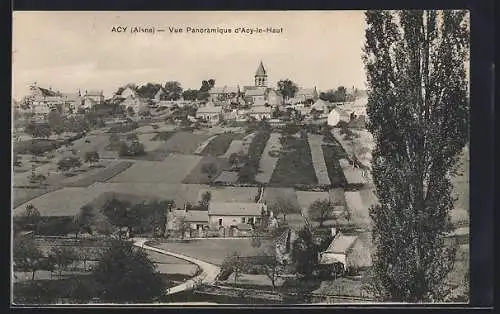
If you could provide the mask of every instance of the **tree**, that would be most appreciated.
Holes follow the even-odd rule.
[[[18,271],[31,272],[32,274],[32,280],[34,280],[36,271],[41,269],[44,257],[43,253],[36,245],[33,239],[28,238],[16,237],[13,243],[13,252],[14,270]]]
[[[143,98],[149,99],[153,99],[158,91],[162,88],[161,84],[148,82],[147,84],[141,86],[136,90],[138,95]]]
[[[89,164],[92,168],[93,163],[99,162],[100,157],[97,151],[90,151],[85,153],[85,162],[89,163]]]
[[[48,123],[51,130],[53,132],[58,135],[62,134],[64,132],[65,128],[64,120],[62,119],[61,114],[56,110],[52,110],[48,115],[47,120],[48,118]]]
[[[182,96],[184,100],[189,101],[195,101],[197,98],[199,92],[198,90],[188,89],[184,91],[183,90]]]
[[[180,83],[176,81],[169,81],[165,83],[164,89],[166,96],[165,94],[165,99],[168,100],[177,100],[181,97],[183,89],[182,88]]]
[[[65,157],[58,161],[57,165],[58,167],[57,169],[65,173],[74,168],[79,168],[82,164],[79,157],[73,156],[68,156],[70,157]]]
[[[321,228],[323,224],[332,213],[333,207],[333,203],[326,199],[322,199],[324,200],[315,200],[309,207],[309,211],[311,218],[315,219],[315,220],[319,221]]]
[[[238,279],[241,277],[243,270],[244,265],[239,252],[235,251],[234,252],[224,258],[221,269],[232,272],[234,280],[235,285],[236,284]]]
[[[109,249],[103,253],[99,262],[92,272],[92,277],[97,284],[101,287],[99,295],[102,300],[110,302],[121,303],[125,303],[138,302],[143,303],[153,301],[162,295],[164,291],[164,283],[156,270],[156,266],[148,257],[147,253],[141,248],[134,247],[132,243],[128,241],[114,241]]]
[[[283,220],[286,221],[286,216],[287,214],[296,213],[300,212],[300,210],[296,204],[290,199],[282,196],[281,196],[279,197],[278,197],[273,201],[269,204],[269,209],[277,216],[280,214],[284,215],[283,216]]]
[[[204,210],[208,210],[209,204],[212,196],[210,191],[206,191],[202,194],[200,202],[199,203],[200,208]]]
[[[75,238],[79,238],[78,237],[79,232],[83,230],[84,231],[89,232],[87,233],[92,234],[91,225],[95,214],[93,208],[89,205],[85,205],[81,207],[79,211],[75,216],[73,221],[75,226]]]
[[[283,103],[287,103],[288,99],[293,98],[298,90],[298,88],[296,84],[292,81],[288,79],[284,79],[286,80],[281,80],[277,82],[278,91],[279,91],[283,98]]]
[[[443,300],[447,292],[446,278],[453,266],[455,250],[444,242],[444,234],[450,230],[450,211],[453,207],[451,176],[453,168],[468,138],[468,78],[465,66],[468,58],[469,37],[467,12],[451,10],[441,11],[366,11],[367,26],[364,56],[369,92],[367,111],[369,121],[366,128],[374,135],[375,143],[372,174],[379,204],[370,208],[374,246],[372,290],[380,299],[397,302],[422,302]]]
[[[54,263],[57,267],[59,272],[59,277],[63,276],[62,275],[62,271],[64,270],[76,260],[78,259],[77,252],[72,247],[66,246],[61,247],[53,246],[50,251],[49,256],[53,259]]]
[[[44,124],[31,122],[25,127],[25,132],[30,135],[34,138],[46,138],[50,137],[51,133],[51,130],[48,124]]]
[[[41,219],[41,215],[37,208],[35,207],[31,204],[27,204],[24,211],[22,216],[20,218],[24,226],[24,228],[27,228],[31,230],[38,231],[38,227],[40,223]]]
[[[315,268],[318,263],[318,252],[316,244],[314,242],[313,236],[308,228],[305,227],[298,232],[297,238],[292,244],[292,260],[295,262],[296,272],[302,275],[307,279],[311,277]]]
[[[107,201],[103,206],[102,211],[107,218],[108,218],[110,223],[120,228],[128,227],[130,232],[131,227],[130,221],[128,213],[128,209],[132,206],[129,202],[121,201],[116,198],[111,198],[113,199]]]
[[[182,240],[183,239],[184,239],[187,232],[189,232],[191,228],[189,223],[186,219],[185,217],[180,217],[177,222],[177,229],[180,234]]]
[[[274,291],[276,288],[276,281],[283,273],[285,269],[283,265],[277,255],[276,249],[272,246],[268,246],[260,252],[259,257],[259,262],[260,267],[264,273],[269,279],[271,282]]]
[[[218,167],[217,166],[214,162],[209,162],[211,163],[204,163],[201,168],[202,173],[206,174],[210,180],[216,175],[218,171]]]

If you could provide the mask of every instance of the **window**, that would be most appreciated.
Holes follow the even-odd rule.
[[[248,219],[248,223],[250,224],[254,224],[254,217],[252,217]]]
[[[221,225],[222,227],[222,219],[221,217],[218,221],[220,227]]]
[[[242,217],[241,219],[241,223],[245,223],[245,217]]]

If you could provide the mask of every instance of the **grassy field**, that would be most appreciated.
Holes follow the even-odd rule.
[[[201,260],[218,265],[222,265],[225,257],[236,251],[240,253],[241,256],[254,256],[259,253],[259,249],[252,247],[250,239],[208,239],[206,240],[194,240],[184,243],[162,243],[154,246],[169,251],[200,259]]]
[[[13,190],[13,196],[12,194],[13,202],[13,207],[15,208],[23,204],[44,194],[57,190],[60,187],[55,187],[33,188],[18,188],[14,187]]]
[[[86,187],[91,185],[97,182],[105,182],[109,180],[115,176],[129,168],[134,163],[125,161],[116,162],[110,163],[107,167],[103,168],[91,173],[87,173],[86,175],[79,179],[65,185],[69,187]]]
[[[151,140],[154,141],[163,141],[165,142],[169,140],[176,132],[172,131],[161,131],[163,132],[159,132],[152,137]]]
[[[202,157],[193,155],[187,155],[171,154],[163,161],[136,161],[130,168],[114,177],[108,182],[151,182],[174,183],[181,183],[184,179],[200,161]]]
[[[323,150],[322,151],[323,136],[315,134],[308,134],[308,141],[310,148],[311,153],[311,157],[318,182],[318,184],[323,185],[331,185],[327,166],[325,162],[325,158]]]
[[[202,150],[201,154],[208,156],[219,156],[225,154],[231,144],[233,140],[237,140],[241,138],[242,134],[224,133],[218,135]]]
[[[280,142],[281,134],[277,133],[271,133],[263,152],[259,161],[259,173],[255,176],[256,181],[263,183],[268,183],[270,180],[279,159],[279,153],[281,149],[281,144]],[[271,155],[275,153],[277,155]]]
[[[213,180],[224,170],[230,167],[228,162],[226,159],[209,156],[203,156],[199,163],[192,169],[182,182],[188,184],[209,184]],[[209,178],[208,174],[202,171],[203,165],[207,164],[211,164],[211,163],[215,164],[217,168],[217,172],[210,178]]]
[[[282,151],[276,167],[271,178],[270,183],[273,184],[286,186],[298,184],[309,184],[314,185],[318,183],[312,163],[310,149],[306,139],[302,138],[289,137],[285,138],[284,151]]]
[[[62,188],[49,193],[44,194],[30,201],[31,204],[39,210],[41,216],[72,216],[77,213],[80,208],[94,199],[97,195],[91,190],[83,188],[70,187],[72,188]],[[25,207],[21,205],[14,208],[14,216],[24,211]]]

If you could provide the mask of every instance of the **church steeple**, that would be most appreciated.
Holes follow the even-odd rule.
[[[267,74],[262,62],[261,60],[257,70],[255,74],[255,86],[258,87],[266,87],[267,85]]]

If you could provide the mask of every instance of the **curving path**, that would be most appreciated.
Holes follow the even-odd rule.
[[[192,278],[181,284],[170,288],[167,290],[166,294],[169,295],[192,289],[197,285],[201,283],[208,284],[213,284],[221,269],[217,266],[191,257],[180,254],[166,251],[165,250],[153,247],[146,244],[151,239],[141,238],[133,238],[132,240],[135,246],[160,253],[178,258],[192,263],[196,265],[202,269],[201,274],[193,278]]]

